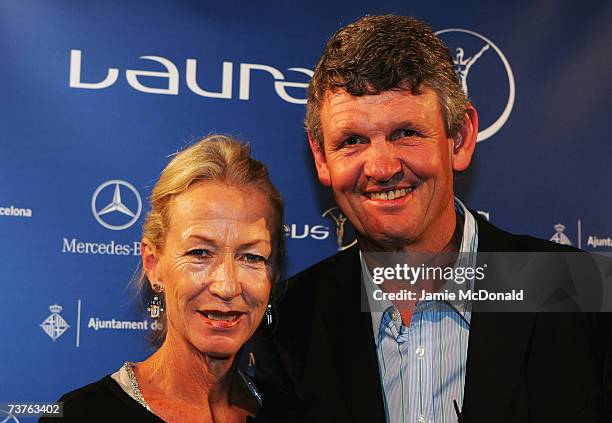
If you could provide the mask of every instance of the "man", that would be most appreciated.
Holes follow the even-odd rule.
[[[602,391],[595,323],[588,314],[470,313],[472,303],[460,311],[449,304],[434,301],[382,302],[377,312],[359,312],[364,293],[371,294],[371,265],[365,257],[372,252],[433,253],[472,253],[484,251],[556,251],[561,247],[528,237],[511,235],[494,227],[454,198],[453,175],[468,168],[476,145],[479,116],[462,91],[448,50],[427,25],[413,18],[388,15],[366,17],[337,31],[331,38],[310,82],[306,122],[309,142],[320,182],[332,189],[337,204],[356,230],[359,244],[320,263],[292,278],[278,312],[280,319],[274,338],[275,353],[299,401],[299,417],[306,422],[447,422],[600,421]],[[258,370],[270,373],[271,361],[258,362]],[[365,289],[361,291],[363,269]]]

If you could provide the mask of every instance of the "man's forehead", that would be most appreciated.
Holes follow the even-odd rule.
[[[380,107],[389,107],[387,108],[399,107],[406,111],[410,111],[413,118],[417,117],[419,113],[428,114],[432,112],[441,115],[441,109],[437,94],[433,89],[425,86],[416,95],[410,89],[400,89],[388,90],[378,93],[355,96],[343,89],[339,89],[326,91],[324,98],[321,104],[321,115],[326,115],[338,124],[337,119],[344,120],[352,115],[357,118],[359,117],[353,114],[359,110],[365,114],[368,114],[370,110],[380,110]],[[386,117],[390,120],[398,119],[402,120],[403,118],[395,113],[391,113]]]
[[[323,109],[331,104],[336,105],[348,102],[357,99],[371,100],[372,101],[382,100],[393,97],[397,97],[398,94],[404,97],[411,97],[417,99],[426,97],[428,96],[423,94],[430,94],[437,97],[437,93],[433,89],[426,85],[422,85],[415,90],[409,87],[402,87],[400,86],[392,89],[381,91],[372,91],[372,94],[353,95],[347,90],[343,88],[334,88],[325,90],[321,103],[321,109]]]

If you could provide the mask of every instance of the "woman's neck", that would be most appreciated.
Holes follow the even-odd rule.
[[[229,393],[231,382],[231,369],[234,363],[234,357],[223,359],[208,356],[200,352],[182,338],[174,337],[169,333],[163,344],[156,353],[143,362],[136,366],[135,372],[143,395],[147,399],[146,393],[154,397],[162,396],[196,404],[229,403]]]

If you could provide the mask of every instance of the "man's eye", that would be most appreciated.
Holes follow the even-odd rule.
[[[199,257],[204,258],[212,256],[209,250],[203,249],[194,249],[187,252],[187,255],[195,257]]]
[[[396,131],[393,135],[392,139],[395,140],[402,138],[409,138],[415,136],[419,134],[414,130],[410,129],[403,129]]]
[[[262,256],[255,254],[247,253],[242,256],[243,260],[248,263],[258,264],[260,263],[264,263],[266,262],[266,258]]]
[[[350,136],[343,141],[343,145],[346,146],[350,146],[359,144],[363,143],[363,139],[357,136]]]

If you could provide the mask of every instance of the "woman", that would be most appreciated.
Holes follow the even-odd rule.
[[[164,170],[151,195],[151,210],[145,221],[141,246],[143,272],[140,280],[142,287],[151,294],[148,310],[166,328],[158,339],[161,345],[153,355],[141,363],[127,363],[117,372],[63,397],[65,421],[196,422],[245,422],[249,416],[256,416],[263,400],[252,382],[237,369],[236,357],[244,343],[251,337],[264,318],[271,323],[270,295],[272,284],[278,279],[283,247],[283,205],[280,195],[269,179],[265,166],[250,157],[249,148],[225,136],[213,135],[177,154]]]

